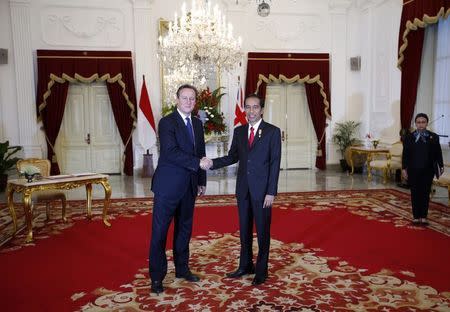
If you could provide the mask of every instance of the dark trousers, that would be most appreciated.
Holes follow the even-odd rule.
[[[431,187],[434,173],[432,169],[408,169],[408,184],[410,185],[412,210],[414,219],[422,218],[426,218],[428,213],[429,200]]]
[[[249,194],[245,199],[238,199],[239,220],[240,228],[240,239],[241,247],[239,268],[247,270],[253,267],[252,253],[253,231],[253,222],[255,222],[258,242],[258,254],[256,262],[255,271],[257,276],[267,276],[268,272],[268,264],[270,244],[271,206],[270,208],[263,208],[263,201],[252,199]]]
[[[174,200],[170,198],[166,198],[155,194],[154,200],[152,224],[152,232],[149,255],[149,268],[150,276],[153,281],[157,280],[162,281],[167,273],[166,244],[168,229],[173,218],[174,220],[173,255],[175,266],[175,270],[176,274],[183,275],[189,270],[189,244],[192,232],[194,206],[196,197],[192,195],[192,191],[189,187],[186,193],[180,200]]]

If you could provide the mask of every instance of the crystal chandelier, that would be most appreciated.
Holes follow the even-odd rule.
[[[185,2],[182,6],[180,18],[175,12],[174,21],[169,23],[169,27],[167,35],[163,37],[159,37],[160,44],[158,54],[165,68],[170,72],[175,72],[182,68],[191,70],[201,77],[207,78],[209,73],[223,70],[230,71],[239,63],[243,55],[241,51],[241,38],[235,39],[232,33],[232,25],[226,22],[226,18],[221,13],[217,5],[211,11],[211,2],[207,0],[203,1],[193,0],[191,9],[188,13]]]

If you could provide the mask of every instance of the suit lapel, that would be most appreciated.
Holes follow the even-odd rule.
[[[249,124],[247,123],[246,125],[241,128],[243,128],[242,135],[242,143],[243,141],[246,147],[247,152],[248,151],[250,150],[248,142],[248,134]]]

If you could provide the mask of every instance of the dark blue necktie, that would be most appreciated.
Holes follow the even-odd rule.
[[[190,140],[191,138],[191,142],[194,146],[195,142],[194,144],[194,135],[192,125],[189,117],[184,118],[186,119],[186,126],[189,134]]]

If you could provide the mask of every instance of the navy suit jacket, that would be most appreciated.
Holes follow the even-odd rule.
[[[264,200],[265,195],[277,195],[278,178],[280,169],[281,153],[281,133],[279,128],[271,124],[262,121],[255,136],[253,144],[250,149],[248,145],[248,125],[238,126],[234,131],[232,142],[228,155],[219,158],[213,159],[213,165],[212,169],[216,169],[233,164],[239,161],[236,185],[236,195],[238,199],[242,199],[246,197],[248,193],[256,200]]]
[[[205,146],[203,126],[202,122],[196,117],[191,117],[195,140],[195,147],[191,142],[187,128],[184,121],[176,109],[174,112],[161,119],[158,125],[158,130],[160,146],[160,155],[157,167],[154,174],[152,182],[152,191],[157,195],[171,198],[178,201],[186,192],[188,187],[192,186],[193,197],[197,195],[198,186],[206,186],[206,171],[199,168],[200,159],[205,156]]]

